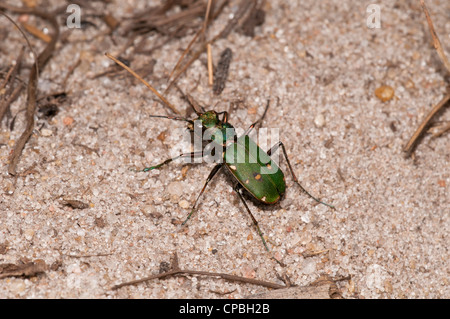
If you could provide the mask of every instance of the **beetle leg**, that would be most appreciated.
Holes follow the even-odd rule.
[[[216,174],[222,167],[223,164],[221,163],[219,164],[217,164],[211,171],[204,185],[193,206],[191,211],[184,222],[181,224],[183,225],[189,220],[194,212],[198,201],[200,197],[204,192],[208,184]]]
[[[224,112],[217,112],[217,115],[223,115],[222,120],[223,123],[228,123],[228,112],[226,111],[222,111]]]
[[[162,166],[167,164],[179,158],[188,157],[189,157],[192,159],[200,157],[203,157],[203,152],[201,151],[197,151],[199,152],[195,152],[180,154],[180,155],[173,158],[168,159],[161,163],[157,165],[145,168],[139,171],[143,172],[147,172],[154,169],[158,169]]]
[[[238,183],[234,188],[235,193],[236,192],[243,203],[254,224],[260,237],[261,237],[263,243],[265,247],[268,252],[270,251],[263,236],[263,234],[261,231],[257,221],[251,212],[242,194],[241,193],[242,186]]]
[[[287,154],[284,144],[282,142],[278,142],[278,143],[271,147],[271,148],[267,153],[270,157],[272,153],[273,153],[281,146],[283,152],[284,158],[285,158],[290,172],[294,180],[294,181],[300,188],[304,193],[314,200],[319,203],[327,206],[333,209],[335,209],[336,208],[332,205],[326,203],[313,196],[307,191],[302,187],[297,178],[295,175],[289,160]]]

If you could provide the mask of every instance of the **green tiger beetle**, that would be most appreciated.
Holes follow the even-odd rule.
[[[222,161],[214,166],[209,174],[203,187],[198,195],[190,212],[182,224],[185,225],[195,211],[200,197],[204,192],[208,184],[219,171],[224,167],[233,177],[235,183],[233,189],[241,200],[253,223],[267,251],[270,251],[257,221],[251,212],[243,196],[244,190],[258,202],[270,205],[276,204],[284,195],[286,188],[285,176],[270,156],[281,147],[286,163],[294,181],[305,194],[317,202],[334,209],[334,206],[326,203],[313,196],[302,187],[292,169],[284,144],[279,141],[266,152],[261,149],[249,136],[250,132],[263,121],[270,104],[270,100],[268,100],[263,114],[259,120],[252,124],[242,136],[237,137],[234,127],[228,122],[228,112],[207,111],[200,107],[191,104],[198,118],[193,120],[177,116],[151,115],[150,117],[154,117],[187,122],[190,132],[195,132],[194,125],[201,125],[201,132],[212,130],[209,140],[213,146],[222,150]],[[184,153],[166,160],[158,165],[147,167],[138,171],[147,172],[159,168],[177,159],[184,158],[192,159],[206,156],[204,151],[195,151],[197,152]],[[152,88],[153,92],[159,97],[163,103],[173,109],[169,102]],[[118,64],[128,70],[125,65],[107,53],[106,55]],[[143,84],[152,87],[147,82]]]

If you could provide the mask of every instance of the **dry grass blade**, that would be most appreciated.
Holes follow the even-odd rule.
[[[3,82],[0,86],[0,123],[9,108],[9,107],[15,100],[19,96],[20,92],[23,87],[22,83],[19,84],[19,86],[14,88],[14,83],[16,75],[19,71],[21,66],[22,59],[24,51],[24,47],[22,47],[16,60],[16,63],[11,67],[6,76]],[[11,81],[9,86],[6,90],[5,87],[11,78]]]
[[[209,23],[218,16],[228,1],[227,0],[223,1],[219,8],[211,15],[212,2],[213,1],[209,0],[207,5],[204,22],[203,27],[197,31],[195,35],[191,41],[178,60],[177,63],[171,72],[169,76],[168,81],[169,82],[175,72],[180,66],[182,62],[185,57],[190,51],[192,47],[197,40],[200,35],[202,35],[202,43],[205,43],[206,39],[206,31]],[[172,83],[168,86],[171,87]],[[183,69],[186,70],[186,68]]]
[[[13,19],[3,12],[1,10],[0,13],[1,14],[7,18],[19,31],[23,36],[35,59],[35,62],[38,58],[37,55],[33,49],[33,48],[28,38],[25,33]],[[0,4],[0,8],[5,9],[11,9],[11,7]],[[38,63],[35,63],[36,73],[39,74],[39,67]],[[20,12],[24,12],[21,10],[17,11]]]
[[[446,105],[450,98],[450,93],[447,93],[441,101],[431,109],[425,118],[419,126],[411,137],[408,142],[403,149],[407,157],[411,154],[420,138],[423,134],[428,126],[433,117]],[[420,0],[421,5],[426,17],[427,22],[433,39],[433,43],[436,50],[441,60],[449,73],[450,73],[450,64],[443,49],[434,27],[427,7],[424,0]]]
[[[244,0],[239,3],[238,9],[234,16],[220,32],[210,40],[202,43],[200,48],[192,56],[186,63],[177,73],[164,92],[165,95],[169,91],[172,86],[194,61],[196,61],[199,57],[206,49],[208,44],[212,45],[216,40],[227,37],[235,27],[239,25],[239,21],[241,21],[257,4],[257,0],[247,1],[249,0]],[[213,18],[219,14],[225,5],[229,1],[224,1],[220,7],[216,11],[213,15]],[[176,65],[179,67],[181,58]],[[183,58],[187,51],[186,49],[184,54],[183,52]],[[173,69],[176,70],[177,66]]]
[[[246,15],[250,13],[257,4],[257,0],[244,0],[239,3],[239,6],[234,16],[222,30],[211,42],[212,42],[219,38],[226,38],[233,30],[235,28],[239,25],[241,20],[244,20]]]
[[[27,123],[24,131],[17,142],[10,158],[10,163],[8,169],[9,174],[14,175],[16,174],[16,167],[17,165],[23,150],[34,129],[34,116],[36,107],[37,85],[38,83],[39,69],[43,68],[54,51],[59,35],[59,26],[54,13],[48,13],[37,10],[25,10],[22,8],[17,8],[10,6],[0,5],[0,7],[19,13],[26,13],[36,15],[43,19],[48,21],[52,24],[54,31],[51,41],[40,54],[36,57],[27,37],[17,24],[11,19],[3,13],[20,31],[23,34],[35,57],[35,67],[31,69],[29,77],[26,113],[26,119]]]
[[[191,41],[190,42],[188,46],[184,51],[177,62],[177,63],[171,72],[168,78],[168,82],[171,79],[174,73],[179,67],[184,58],[190,50],[196,41],[200,34],[202,34],[202,29],[200,29],[195,35]]]
[[[161,99],[161,101],[175,113],[179,115],[180,115],[180,112],[162,95],[146,81],[132,70],[123,63],[113,56],[108,53],[105,53],[105,55],[130,73],[136,78],[142,82],[145,85],[156,95]]]
[[[351,279],[351,276],[347,276],[339,278],[334,279],[327,276],[321,276],[320,278],[308,286],[295,286],[287,287],[283,289],[279,289],[263,293],[247,296],[244,298],[253,299],[342,299],[341,293],[336,283],[339,281],[346,281]]]
[[[176,13],[168,14],[171,9],[177,4],[177,1],[169,0],[164,3],[163,5],[155,7],[151,7],[131,17],[131,23],[123,29],[125,34],[131,33],[144,34],[154,30],[161,34],[168,35],[172,37],[177,37],[184,36],[189,29],[199,24],[194,20],[205,13],[206,3],[202,0],[193,0],[186,4],[186,8]]]
[[[193,56],[191,58],[183,67],[175,76],[169,84],[164,92],[164,94],[168,94],[167,93],[170,89],[172,86],[178,79],[187,69],[194,61],[198,59],[198,57],[202,54],[205,47],[206,47],[206,43],[205,45],[203,45],[201,50],[195,52]]]
[[[430,111],[411,137],[410,139],[404,148],[404,152],[406,152],[408,156],[413,150],[416,144],[422,135],[425,131],[426,128],[429,124],[431,120],[447,103],[450,99],[450,93],[449,93],[437,104]]]
[[[25,22],[22,22],[22,26],[26,29],[27,32],[47,43],[50,43],[51,39],[51,37],[40,30],[34,26]]]
[[[206,31],[208,24],[211,11],[212,1],[213,0],[208,0],[206,12],[204,22],[203,30]]]
[[[445,133],[446,132],[450,130],[450,123],[446,124],[448,125],[442,125],[437,132],[433,133],[433,137],[438,137]]]
[[[207,57],[208,75],[208,82],[210,86],[212,86],[214,82],[214,77],[213,79],[214,72],[213,68],[212,51],[211,45],[208,42],[207,47]]]
[[[420,0],[422,8],[426,16],[427,21],[433,39],[433,43],[435,48],[436,49],[438,54],[446,68],[449,73],[450,73],[450,63],[447,58],[442,48],[442,46],[436,32],[433,24],[427,7],[424,0]]]

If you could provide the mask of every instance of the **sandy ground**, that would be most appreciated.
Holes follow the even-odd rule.
[[[184,123],[147,117],[151,114],[170,114],[143,85],[125,77],[95,77],[113,63],[102,54],[107,51],[115,54],[127,41],[122,36],[92,38],[108,28],[98,20],[99,29],[72,30],[68,42],[52,58],[38,81],[41,94],[58,91],[68,69],[81,57],[81,62],[67,82],[69,99],[51,121],[40,120],[23,153],[16,178],[7,174],[8,156],[25,126],[23,112],[18,115],[13,132],[2,122],[0,134],[0,248],[0,264],[41,259],[50,267],[44,274],[30,278],[14,277],[0,279],[0,298],[239,298],[270,290],[263,287],[203,277],[177,277],[111,290],[112,285],[155,274],[177,251],[181,268],[226,273],[283,284],[279,277],[285,273],[294,285],[307,286],[322,276],[338,277],[351,275],[352,279],[338,284],[344,298],[449,298],[450,134],[435,138],[427,135],[415,151],[415,159],[405,159],[401,150],[428,110],[442,98],[445,91],[445,73],[432,46],[429,31],[418,1],[380,1],[382,28],[368,29],[366,7],[374,1],[272,1],[266,3],[266,20],[253,39],[235,32],[213,45],[214,62],[227,46],[233,50],[229,79],[221,96],[214,96],[208,83],[205,53],[178,82],[181,89],[217,111],[231,109],[230,122],[244,130],[262,114],[267,98],[273,101],[263,126],[278,130],[300,182],[311,193],[336,206],[336,210],[314,203],[295,186],[282,158],[280,165],[286,172],[288,190],[282,202],[272,207],[248,202],[272,251],[267,254],[227,175],[222,172],[211,182],[196,213],[186,226],[181,226],[213,165],[208,163],[189,165],[179,161],[149,173],[136,173],[129,169],[161,162],[172,154],[176,155]],[[146,79],[163,91],[167,77],[191,36],[156,49],[151,56],[140,55],[131,66],[137,68],[155,59],[154,73]],[[450,1],[427,1],[446,53],[450,54]],[[24,41],[15,30],[1,45],[0,67],[8,67]],[[110,3],[105,7],[119,19],[145,7],[143,0]],[[238,4],[235,0],[209,30],[212,35],[222,28]],[[373,92],[383,84],[395,88],[395,97],[384,103]],[[166,97],[185,114],[189,107],[175,88]],[[83,201],[90,207],[76,210],[63,204],[66,199]],[[25,93],[11,106],[13,115],[25,106]],[[14,30],[5,18],[0,17],[1,30]],[[435,121],[450,121],[448,107]],[[42,43],[33,38],[32,43],[41,51]],[[279,258],[286,266],[279,266],[271,257]]]

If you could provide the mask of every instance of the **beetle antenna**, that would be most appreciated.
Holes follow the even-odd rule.
[[[183,121],[187,122],[191,124],[193,124],[195,123],[191,120],[186,118],[180,117],[171,116],[157,115],[149,115],[149,117],[158,118],[162,118],[174,120],[179,121]]]

